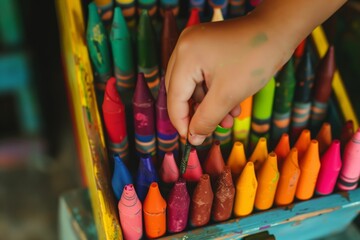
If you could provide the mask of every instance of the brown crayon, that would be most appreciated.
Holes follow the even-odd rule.
[[[203,168],[204,172],[209,174],[211,179],[212,185],[214,186],[219,175],[223,172],[225,164],[222,155],[220,148],[220,142],[218,141],[214,141],[211,148],[210,149],[206,159],[203,164]]]

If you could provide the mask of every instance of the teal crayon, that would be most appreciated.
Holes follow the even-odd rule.
[[[136,1],[134,0],[115,0],[116,4],[116,6],[120,7],[122,11],[122,13],[126,20],[129,24],[130,26],[134,24],[135,24],[136,14]]]
[[[113,59],[114,67],[114,72],[116,79],[117,84],[117,88],[119,92],[124,92],[128,90],[133,89],[135,85],[135,76],[133,56],[132,50],[132,46],[130,34],[125,20],[121,11],[119,7],[115,7],[114,16],[112,25],[110,33],[110,39],[112,50]]]
[[[95,86],[98,91],[103,93],[107,81],[112,75],[110,57],[109,45],[107,33],[98,13],[95,3],[90,3],[88,6],[88,20],[86,36],[87,44],[89,52],[91,62],[93,67],[94,75]],[[98,99],[103,99],[100,95]]]
[[[287,133],[289,129],[292,105],[295,90],[296,82],[294,67],[292,58],[286,64],[279,74],[276,78],[276,84],[274,101],[274,105],[272,125],[271,138],[273,143],[277,143],[279,140],[282,134]]]
[[[265,137],[268,141],[269,138],[271,121],[273,106],[275,90],[275,80],[273,77],[263,88],[254,95],[253,102],[252,121],[251,125],[250,142],[250,151],[254,148],[261,137]]]
[[[147,10],[143,10],[140,15],[138,27],[137,42],[137,50],[138,72],[144,73],[145,78],[148,85],[155,100],[157,97],[160,81],[157,50],[157,45],[156,36]]]

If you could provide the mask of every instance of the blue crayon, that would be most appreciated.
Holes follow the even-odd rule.
[[[209,4],[211,8],[211,9],[216,8],[221,8],[223,17],[226,18],[227,14],[228,4],[228,0],[209,0]],[[212,16],[212,12],[211,10],[211,14]]]
[[[126,166],[123,162],[121,158],[116,154],[113,155],[114,163],[114,170],[112,178],[112,186],[114,194],[118,202],[120,200],[123,190],[124,186],[128,184],[132,184],[133,182],[132,177],[129,171]]]
[[[140,161],[136,180],[136,191],[141,202],[143,202],[148,192],[149,187],[152,182],[159,182],[157,173],[154,164],[153,164],[151,156],[147,154],[140,157]]]

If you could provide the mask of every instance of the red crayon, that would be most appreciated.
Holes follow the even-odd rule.
[[[351,139],[354,134],[354,125],[352,120],[348,120],[342,128],[340,137],[341,153],[342,154],[343,154],[344,148],[346,145]]]
[[[360,173],[360,127],[347,144],[346,144],[343,155],[343,165],[337,185],[339,189],[344,190],[352,190],[357,187]]]
[[[175,161],[175,160],[174,156],[172,152],[167,152],[164,157],[159,173],[161,180],[165,183],[173,183],[177,181],[179,177],[179,170]]]
[[[143,73],[139,73],[134,94],[133,101],[134,120],[135,122],[134,126],[135,130],[135,137],[136,149],[139,155],[144,154],[149,154],[154,157],[156,150],[155,128],[154,121],[155,117],[154,110],[154,100],[147,84]]]
[[[116,88],[116,79],[112,76],[107,82],[106,86],[104,99],[102,107],[105,127],[109,138],[109,147],[112,152],[119,155],[119,156],[124,162],[127,166],[129,165],[128,158],[128,143],[126,126],[125,107],[121,100]]]
[[[183,231],[187,225],[189,208],[190,204],[190,197],[186,187],[186,183],[183,179],[179,179],[175,184],[170,193],[168,198],[167,205],[167,229],[170,233],[174,233]]]
[[[182,176],[185,180],[193,182],[195,182],[199,181],[202,175],[202,170],[200,162],[195,148],[194,148],[190,150],[190,153],[188,162],[187,167],[184,174]]]
[[[200,21],[199,10],[196,8],[195,8],[191,9],[191,11],[190,16],[186,25],[186,27],[188,27],[196,25],[200,23]]]
[[[203,166],[204,172],[210,175],[211,181],[214,186],[219,175],[223,172],[225,165],[220,148],[220,142],[218,141],[214,141],[205,161],[204,160]]]
[[[324,195],[330,194],[333,192],[339,173],[341,169],[342,163],[340,153],[340,140],[334,140],[330,146],[321,157],[321,165],[316,185],[316,190],[317,194]]]

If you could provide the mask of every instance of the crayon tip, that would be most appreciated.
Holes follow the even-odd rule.
[[[88,4],[88,17],[89,21],[87,22],[91,23],[90,22],[94,23],[101,22],[101,20],[100,16],[98,12],[98,9],[95,3],[93,2],[92,2]]]
[[[221,8],[216,8],[218,7],[214,8],[213,9],[213,14],[211,22],[212,20],[212,22],[223,21],[224,19],[223,17]]]
[[[165,78],[163,77],[161,77],[160,83],[160,87],[158,92],[158,96],[156,102],[156,106],[162,108],[167,108],[167,97],[165,85]]]
[[[110,77],[106,84],[105,93],[105,97],[109,98],[111,101],[117,103],[122,104],[122,102],[116,88],[116,79],[114,77]]]
[[[190,16],[187,22],[186,27],[188,27],[196,25],[200,23],[199,10],[196,8],[192,8],[191,11]]]
[[[130,36],[125,18],[124,17],[120,8],[121,7],[116,7],[114,11],[113,23],[112,23],[110,39],[129,38]]]
[[[142,10],[140,14],[138,28],[138,38],[144,38],[148,39],[150,38],[154,38],[153,29],[150,17],[147,10]]]
[[[179,177],[179,171],[177,166],[175,160],[174,156],[172,152],[167,152],[165,155],[161,166],[160,173],[161,180],[166,183],[172,183],[177,181]]]
[[[185,143],[184,151],[180,166],[180,173],[183,174],[185,173],[187,166],[188,162],[191,149],[193,147],[187,139],[186,141],[186,145]]]
[[[143,73],[138,73],[138,75],[135,89],[134,96],[134,102],[149,103],[154,102],[153,97],[148,86],[146,82],[145,77]]]

